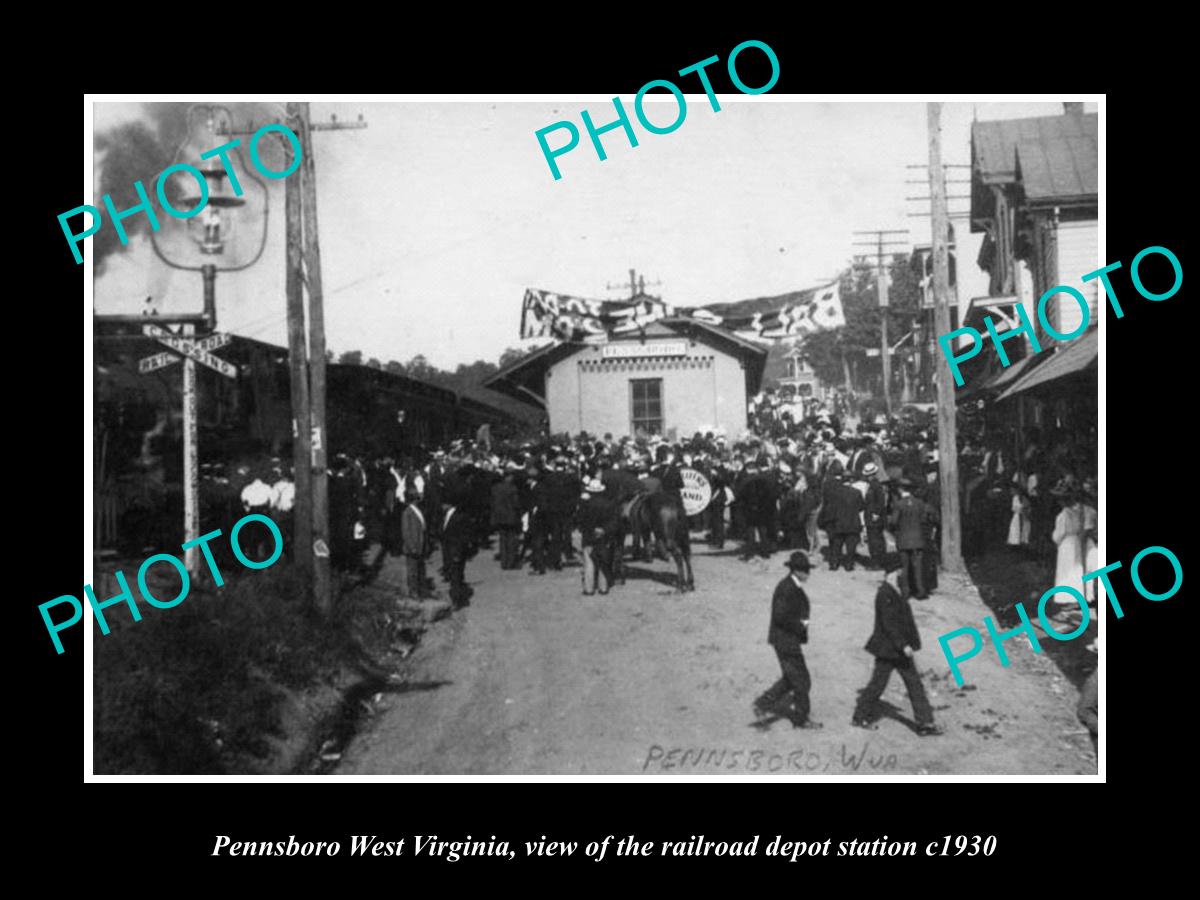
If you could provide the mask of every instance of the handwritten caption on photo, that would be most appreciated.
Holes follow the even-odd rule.
[[[662,771],[675,770],[692,772],[723,771],[765,772],[769,773],[826,772],[834,768],[858,771],[866,761],[870,770],[891,771],[897,768],[897,757],[893,754],[876,753],[868,756],[869,740],[858,753],[854,753],[843,743],[837,753],[832,752],[824,753],[798,748],[785,754],[773,753],[758,749],[739,749],[666,747],[655,744],[649,747],[642,771]]]

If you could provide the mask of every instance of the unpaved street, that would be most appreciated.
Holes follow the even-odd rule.
[[[756,728],[750,703],[780,672],[766,637],[771,592],[785,571],[782,551],[768,561],[740,562],[729,544],[719,555],[697,546],[694,558],[697,592],[678,596],[669,584],[667,563],[633,564],[629,583],[606,596],[581,597],[578,567],[536,578],[524,571],[502,571],[486,550],[468,564],[467,577],[477,591],[470,607],[433,626],[410,659],[409,690],[386,695],[376,716],[366,721],[333,774],[738,774],[1095,774],[1092,743],[1073,713],[1078,693],[1044,655],[1034,655],[1024,637],[1006,642],[1012,666],[1003,669],[990,648],[964,665],[965,688],[957,690],[937,643],[937,635],[963,625],[979,626],[986,611],[971,583],[943,578],[942,588],[927,601],[911,601],[925,648],[916,657],[944,736],[921,738],[915,733],[903,684],[895,674],[884,698],[898,717],[884,718],[875,732],[849,725],[857,692],[868,680],[872,659],[862,648],[871,631],[876,573],[813,571],[807,587],[813,609],[806,655],[813,680],[813,718],[825,724],[820,731],[796,730],[784,719]]]

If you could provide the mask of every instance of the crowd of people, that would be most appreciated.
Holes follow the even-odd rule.
[[[936,428],[927,416],[880,417],[851,425],[848,404],[760,405],[759,434],[748,432],[733,439],[711,430],[678,440],[581,435],[503,442],[461,439],[416,457],[364,458],[340,452],[330,461],[330,554],[336,570],[369,581],[391,556],[404,558],[406,594],[420,600],[438,593],[426,563],[440,549],[441,575],[456,609],[471,603],[466,565],[483,548],[492,546],[501,568],[539,576],[579,561],[583,595],[605,594],[625,581],[626,537],[634,536],[633,552],[647,559],[656,549],[652,535],[638,533],[631,510],[655,497],[682,498],[685,468],[700,474],[708,486],[708,503],[681,528],[685,542],[700,534],[714,552],[736,541],[735,554],[745,561],[787,550],[789,575],[777,590],[771,633],[784,675],[754,705],[761,716],[788,704],[794,722],[807,722],[807,674],[796,635],[807,631],[807,600],[800,586],[814,560],[834,571],[863,567],[880,571],[885,579],[876,597],[876,629],[869,646],[877,666],[854,714],[854,724],[873,727],[873,705],[894,670],[905,679],[921,734],[939,734],[912,661],[912,652],[920,646],[907,601],[925,599],[937,588],[941,537],[941,489]],[[975,555],[1006,545],[1034,559],[1056,562],[1053,584],[1081,584],[1084,572],[1096,568],[1097,523],[1094,454],[1084,442],[1032,429],[1000,439],[975,433],[960,437],[960,497],[966,554]],[[295,490],[288,466],[276,458],[231,467],[204,466],[206,509],[232,521],[249,511],[275,518],[289,549]]]
[[[417,457],[364,458],[340,452],[331,460],[329,489],[331,558],[336,570],[369,578],[388,555],[405,557],[409,594],[424,598],[435,591],[424,564],[436,547],[442,550],[442,571],[456,605],[469,601],[465,564],[496,535],[500,567],[543,575],[577,559],[582,563],[583,593],[605,593],[624,580],[625,539],[633,531],[635,552],[646,555],[657,549],[629,527],[631,506],[655,493],[681,496],[683,468],[701,473],[711,489],[707,507],[688,519],[688,534],[702,533],[710,548],[720,552],[730,540],[738,543],[742,560],[770,556],[778,550],[805,550],[832,569],[881,568],[887,551],[899,553],[911,595],[922,600],[937,586],[941,525],[937,436],[933,424],[920,418],[865,421],[852,430],[831,404],[806,404],[810,413],[798,422],[775,414],[761,435],[748,432],[734,439],[710,431],[679,440],[580,435],[501,443],[461,439]],[[1096,496],[1083,447],[1029,430],[1020,456],[994,441],[964,438],[960,455],[964,550],[969,556],[1006,544],[1058,563],[1055,584],[1076,584],[1096,557]],[[288,549],[295,490],[288,465],[273,458],[227,466],[202,466],[202,509],[211,518],[235,520],[248,511],[270,515],[280,525]],[[373,556],[366,551],[377,543],[385,552]]]

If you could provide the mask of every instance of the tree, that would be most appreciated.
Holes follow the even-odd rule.
[[[845,383],[851,363],[858,376],[854,381],[860,385],[864,382],[879,384],[882,377],[882,368],[880,360],[882,311],[879,307],[874,268],[863,267],[858,269],[849,268],[842,272],[839,287],[846,323],[842,328],[810,334],[803,342],[804,355],[820,379],[827,384],[837,385]],[[918,277],[913,271],[907,255],[896,254],[890,264],[890,283],[888,291],[888,310],[889,339],[894,344],[914,327],[915,319],[920,310],[921,295]],[[866,350],[874,351],[869,357]]]
[[[498,370],[502,370],[517,361],[523,358],[527,355],[526,351],[520,348],[510,347],[501,354],[498,364]]]
[[[406,370],[404,364],[395,360],[389,360],[384,367],[384,371],[397,375],[406,375]]]
[[[438,383],[438,375],[442,373],[437,368],[430,364],[426,357],[422,354],[418,354],[409,361],[405,366],[406,374],[411,377],[420,380]]]
[[[362,365],[362,352],[358,350],[342,352],[338,360],[339,363],[345,365]]]
[[[370,357],[365,364],[367,366],[375,369],[382,370],[384,365],[375,357]]]

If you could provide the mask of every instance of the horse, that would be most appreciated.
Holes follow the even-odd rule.
[[[622,507],[614,565],[614,579],[624,582],[623,544],[625,533],[633,533],[635,553],[640,545],[644,548],[644,559],[649,562],[651,541],[662,557],[674,561],[677,571],[677,592],[695,591],[694,577],[690,559],[690,536],[687,523],[687,516],[680,499],[670,494],[658,492],[638,495]]]

